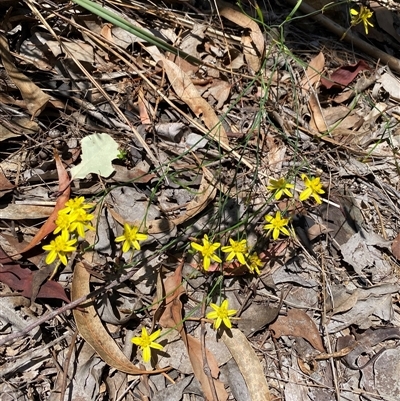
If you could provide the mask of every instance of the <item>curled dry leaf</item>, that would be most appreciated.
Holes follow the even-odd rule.
[[[342,88],[350,84],[354,80],[358,73],[364,70],[372,70],[365,61],[361,60],[357,64],[353,65],[343,66],[333,72],[329,80],[321,76],[321,85],[327,89],[336,88]]]
[[[325,60],[324,56],[321,51],[318,55],[311,60],[306,70],[305,75],[301,81],[300,84],[304,95],[308,94],[310,89],[313,88],[316,83],[320,81],[321,75],[324,68]]]
[[[27,268],[23,268],[6,254],[0,246],[0,281],[16,291],[21,291],[21,295],[31,299],[33,292],[33,282],[34,276],[32,271]],[[36,289],[36,298],[60,299],[68,303],[70,302],[63,288],[59,283],[52,281],[46,281]]]
[[[270,326],[270,329],[273,333],[274,338],[278,338],[284,335],[299,337],[301,337],[308,341],[314,348],[322,352],[325,352],[324,348],[318,329],[313,321],[304,311],[296,309],[292,309],[288,311],[287,316],[279,316],[277,320]]]
[[[24,74],[17,69],[13,61],[8,45],[7,39],[2,35],[0,35],[0,56],[8,75],[14,84],[18,87],[25,102],[28,112],[33,116],[37,116],[42,112],[50,98],[50,96],[46,94]]]
[[[325,132],[327,128],[325,121],[317,95],[313,88],[315,84],[320,81],[322,72],[324,67],[325,60],[324,56],[322,52],[321,52],[310,62],[305,74],[301,82],[301,86],[303,91],[303,95],[310,94],[309,100],[308,104],[311,115],[311,122],[310,124],[312,128],[320,132]]]
[[[339,351],[347,348],[351,348],[351,351],[344,356],[343,361],[350,369],[356,370],[360,369],[357,363],[358,358],[369,351],[375,346],[380,343],[392,339],[400,339],[400,329],[397,327],[386,327],[373,330],[369,329],[364,333],[356,337],[356,339],[349,335],[338,338],[337,345],[337,350]],[[372,357],[372,362],[381,353],[379,352]]]
[[[250,31],[250,35],[243,35],[242,42],[244,47],[243,51],[245,58],[253,72],[257,72],[261,66],[262,56],[264,55],[265,45],[265,39],[258,24],[252,19],[250,17],[239,11],[232,9],[230,3],[220,2],[219,5],[223,7],[220,11],[220,15],[233,22],[246,30]]]
[[[165,59],[163,59],[163,65],[169,80],[177,96],[188,105],[195,115],[202,118],[206,126],[210,131],[210,135],[215,141],[223,143],[225,145],[229,145],[229,141],[226,133],[218,117],[213,109],[208,102],[204,99],[202,97],[187,74],[173,62]]]

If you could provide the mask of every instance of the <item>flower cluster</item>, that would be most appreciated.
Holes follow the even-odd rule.
[[[85,238],[85,230],[94,230],[94,227],[90,224],[94,216],[86,211],[94,206],[86,203],[84,197],[79,197],[67,201],[64,208],[59,210],[57,218],[55,222],[56,227],[53,233],[58,234],[48,245],[44,245],[43,249],[48,251],[45,261],[47,264],[51,264],[58,259],[62,264],[67,265],[67,255],[72,252],[76,251],[76,245],[79,237]]]
[[[196,242],[191,242],[192,248],[199,252],[203,259],[203,267],[205,271],[208,271],[211,263],[211,261],[219,263],[222,263],[222,259],[215,253],[220,247],[221,251],[227,254],[225,261],[229,262],[236,260],[242,265],[246,265],[250,272],[260,273],[259,267],[262,267],[263,264],[257,254],[255,253],[250,254],[249,251],[247,241],[246,239],[236,241],[230,238],[229,241],[230,245],[221,247],[220,242],[211,242],[207,234],[206,233],[202,239],[202,246]]]
[[[304,182],[305,188],[300,194],[299,199],[300,201],[304,201],[312,197],[313,197],[318,204],[322,203],[321,197],[319,195],[326,193],[322,188],[322,184],[320,181],[320,177],[310,178],[305,174],[302,174],[301,177]],[[293,197],[293,193],[291,191],[294,187],[294,185],[289,183],[284,177],[277,180],[271,178],[269,184],[267,187],[268,191],[274,192],[274,199],[279,200],[284,195],[289,197]]]
[[[246,265],[250,272],[259,274],[263,264],[259,257],[256,253],[250,253],[246,239],[236,241],[229,237],[229,245],[221,247],[221,242],[211,242],[206,233],[202,239],[202,244],[195,242],[191,242],[191,247],[202,255],[203,263],[203,267],[205,271],[209,270],[211,262],[222,263],[222,260],[217,252],[220,248],[222,252],[227,254],[225,261],[228,262],[236,260],[242,265]],[[283,217],[280,211],[277,211],[275,215],[266,215],[265,218],[267,224],[263,225],[268,235],[272,235],[273,240],[277,240],[281,234],[291,236],[288,227],[291,219]],[[304,173],[301,177],[304,183],[304,189],[299,196],[299,201],[304,201],[312,197],[318,204],[322,203],[320,195],[325,193],[322,187],[320,177],[310,178]],[[271,179],[266,189],[274,192],[274,197],[278,200],[283,196],[293,197],[292,189],[294,189],[294,185],[290,183],[284,178],[280,178],[277,180]]]

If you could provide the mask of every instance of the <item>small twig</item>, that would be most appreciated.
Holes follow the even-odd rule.
[[[82,303],[101,294],[106,291],[110,289],[114,288],[132,277],[136,273],[136,269],[132,269],[130,272],[109,283],[109,284],[82,297],[77,299],[74,301],[61,307],[58,309],[43,316],[27,326],[22,330],[11,334],[7,336],[0,340],[0,346],[2,346],[9,342],[14,341],[19,338],[25,335],[37,327],[49,320],[63,313],[76,307]]]

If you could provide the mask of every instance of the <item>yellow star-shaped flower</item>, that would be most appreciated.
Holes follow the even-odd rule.
[[[286,227],[289,223],[289,219],[283,218],[281,216],[281,212],[277,210],[275,217],[274,217],[270,215],[265,216],[265,220],[269,223],[264,226],[265,231],[266,229],[267,231],[267,235],[269,235],[272,231],[272,236],[274,240],[277,240],[280,234],[281,233],[286,234],[284,235],[290,236],[290,232],[289,231]]]
[[[214,328],[218,329],[222,322],[229,330],[232,326],[231,322],[229,318],[237,313],[237,310],[228,310],[228,301],[229,300],[225,299],[220,306],[210,302],[210,306],[213,310],[206,315],[206,318],[214,320]]]
[[[219,256],[214,252],[219,248],[221,244],[217,242],[215,243],[210,242],[208,236],[205,234],[202,240],[203,246],[195,242],[191,242],[191,246],[196,250],[202,254],[203,258],[203,267],[206,271],[210,268],[211,260],[219,263],[223,263]]]
[[[154,341],[160,336],[161,331],[160,329],[149,335],[148,334],[146,328],[142,326],[142,332],[140,337],[133,337],[131,341],[136,345],[142,350],[142,356],[144,362],[149,362],[151,358],[151,349],[163,350],[163,346]]]

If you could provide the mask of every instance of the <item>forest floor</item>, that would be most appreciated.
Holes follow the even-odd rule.
[[[157,5],[147,1],[53,1],[0,1],[0,143],[0,400],[108,400],[112,401],[151,400],[292,400],[399,400],[400,340],[399,277],[400,239],[399,232],[400,64],[400,20],[397,13],[371,3],[370,8],[349,3],[274,1],[258,5],[250,0],[236,2],[170,1]]]

